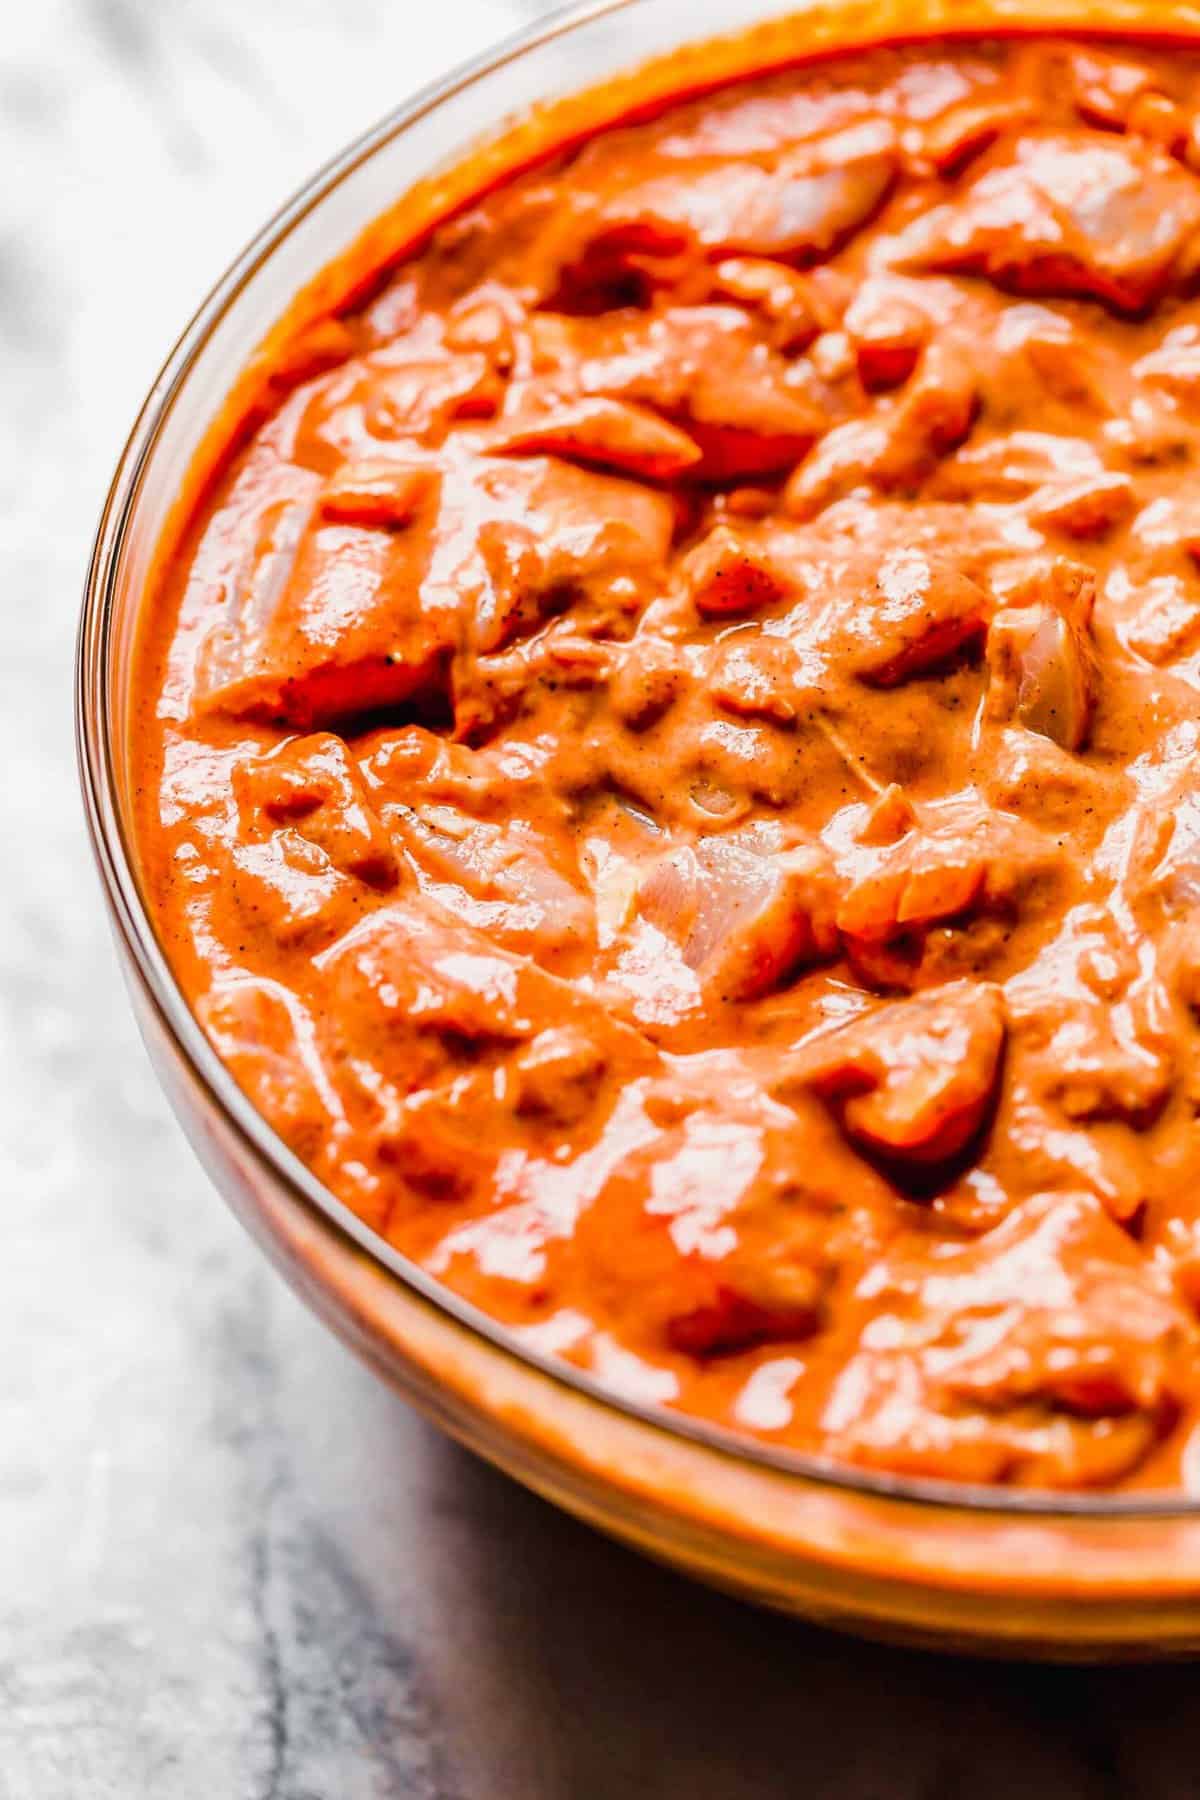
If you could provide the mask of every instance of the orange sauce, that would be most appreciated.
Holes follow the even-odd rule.
[[[272,1126],[372,1227],[518,1333],[633,1395],[862,1466],[956,1479],[1068,1486],[1186,1485],[1198,1403],[1200,992],[1200,468],[1200,62],[1190,53],[1036,38],[875,49],[725,87],[593,135],[462,204],[396,264],[314,295],[244,386],[236,443],[206,484],[165,570],[138,664],[139,855],[155,921],[178,979],[217,1049]]]

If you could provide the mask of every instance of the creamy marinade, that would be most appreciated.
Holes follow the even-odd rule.
[[[156,594],[137,669],[138,842],[144,882],[173,970],[219,1053],[275,1131],[374,1229],[517,1334],[633,1395],[851,1464],[936,1477],[1058,1486],[1199,1485],[1200,1127],[1200,468],[1200,61],[1187,52],[1038,39],[883,49],[731,87],[597,137],[461,212],[354,310],[322,323],[276,379],[276,403],[209,492]]]

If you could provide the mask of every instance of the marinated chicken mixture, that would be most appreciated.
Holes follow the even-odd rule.
[[[241,439],[155,594],[138,667],[139,854],[155,920],[175,972],[218,1052],[271,1126],[374,1230],[532,1346],[592,1372],[616,1391],[844,1464],[954,1481],[1200,1487],[1200,59],[1186,52],[1037,39],[885,49],[728,88],[602,135],[494,191],[308,337],[277,375],[274,412]]]

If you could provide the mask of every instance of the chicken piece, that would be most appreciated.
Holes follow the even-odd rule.
[[[947,108],[925,124],[921,134],[922,151],[940,176],[949,177],[958,174],[970,160],[984,151],[1003,133],[1024,125],[1026,110],[1007,95],[1002,99],[992,99],[985,95],[970,97]]]
[[[524,960],[493,948],[481,934],[438,917],[430,910],[399,902],[375,913],[315,960],[337,997],[335,1014],[348,1022],[353,1036],[379,1049],[396,1040],[395,1073],[403,1079],[409,1074],[405,1061],[419,1041],[443,1043],[451,1056],[460,1045],[480,1050],[522,1042],[535,1034],[543,1014],[556,1012],[562,1003],[557,984]],[[406,1086],[425,1086],[416,1059]]]
[[[382,457],[366,457],[346,462],[326,484],[320,498],[321,512],[326,519],[337,523],[372,528],[399,529],[411,523],[437,486],[438,473],[430,464]]]
[[[526,1040],[509,1046],[497,1043],[456,1059],[441,1079],[399,1098],[389,1095],[378,1128],[379,1153],[421,1201],[471,1208],[484,1217],[501,1210],[505,1186],[526,1184],[536,1195],[540,1181],[562,1184],[565,1148],[584,1155],[591,1132],[606,1130],[627,1073],[634,1079],[654,1059],[651,1051],[628,1053],[620,1028],[591,1018],[580,1007],[570,1022],[549,1024]]]
[[[1101,538],[1128,519],[1137,504],[1131,477],[1119,471],[1110,471],[1086,477],[1076,482],[1052,486],[1035,497],[1028,514],[1035,524],[1047,530],[1056,530],[1076,539]]]
[[[982,356],[979,371],[983,403],[989,424],[1004,433],[1040,434],[1045,439],[1070,440],[1069,452],[1076,455],[1083,421],[1083,440],[1106,450],[1111,447],[1125,463],[1143,459],[1155,439],[1167,443],[1166,411],[1154,405],[1132,371],[1127,357],[1081,308],[1069,315],[1059,305],[996,299],[997,313],[990,354]],[[1046,469],[1047,478],[1067,474],[1052,463]]]
[[[1073,486],[1103,477],[1108,471],[1095,445],[1087,439],[1034,430],[1019,429],[964,446],[945,462],[936,482],[936,493],[952,500],[989,502],[1018,502],[1053,490],[1058,482]]]
[[[727,1354],[761,1343],[803,1342],[827,1323],[827,1301],[837,1282],[849,1280],[882,1253],[885,1184],[874,1186],[864,1165],[851,1166],[853,1160],[821,1104],[813,1100],[803,1136],[796,1130],[794,1105],[789,1122],[769,1138],[764,1180],[743,1201],[736,1214],[738,1240],[721,1269],[721,1284],[713,1301],[674,1313],[668,1329],[673,1345],[699,1355]]]
[[[434,553],[438,510],[436,491],[421,504],[405,530],[396,533],[365,530],[321,517],[319,481],[313,476],[307,496],[262,505],[252,556],[232,568],[215,556],[207,612],[217,618],[204,635],[197,661],[195,703],[201,712],[279,720],[304,728],[403,701],[438,686],[439,670],[455,638],[451,609],[421,604],[421,588]],[[202,544],[193,581],[207,574],[206,546]],[[208,530],[219,539],[225,519],[219,511]]]
[[[1187,110],[1160,92],[1147,92],[1138,96],[1130,108],[1126,129],[1131,136],[1142,137],[1159,146],[1173,156],[1185,159],[1193,121]]]
[[[495,280],[486,280],[457,300],[448,313],[444,341],[449,350],[482,353],[497,373],[506,377],[521,372],[527,332],[528,315],[525,303],[512,289]]]
[[[896,937],[965,915],[983,895],[989,864],[969,835],[916,833],[906,836],[900,849],[878,856],[868,870],[858,870],[838,908],[837,919],[841,933],[853,947],[886,943]]]
[[[868,804],[863,822],[856,835],[859,843],[870,847],[887,846],[897,843],[919,825],[919,818],[915,807],[900,785],[892,782]]]
[[[1140,139],[1097,140],[1093,133],[1044,131],[1028,132],[987,164],[958,197],[916,219],[895,241],[894,262],[901,267],[977,273],[1022,294],[1090,294],[1119,311],[1139,313],[1164,295],[1177,272],[1187,267],[1200,217],[1200,182],[1162,150]]]
[[[1200,1012],[1200,906],[1196,906],[1166,927],[1161,940],[1160,967],[1170,987],[1193,1013]]]
[[[770,1303],[752,1300],[732,1286],[715,1284],[711,1297],[699,1301],[689,1310],[682,1310],[669,1321],[667,1335],[672,1348],[698,1358],[734,1353],[765,1343],[804,1340],[819,1328],[821,1298],[826,1285],[812,1269],[802,1265],[790,1278],[791,1293],[784,1300],[773,1295]]]
[[[1191,1382],[1195,1332],[1169,1283],[1090,1193],[1038,1194],[974,1243],[946,1251],[933,1276],[927,1258],[885,1266],[872,1278],[872,1297],[881,1308],[834,1385],[822,1422],[830,1452],[863,1465],[906,1473],[989,1482],[1014,1480],[1072,1489],[1115,1481],[1135,1467],[1171,1424]]]
[[[1141,380],[1165,391],[1188,408],[1194,406],[1200,394],[1200,327],[1192,322],[1167,330],[1159,346],[1141,358],[1133,366],[1133,373]]]
[[[935,341],[925,349],[909,382],[870,415],[834,425],[815,449],[794,471],[783,491],[784,511],[793,518],[810,519],[841,498],[867,486],[886,493],[916,489],[937,472],[942,460],[968,437],[979,406],[979,379],[970,357],[958,346]]]
[[[704,454],[690,472],[704,481],[739,480],[790,468],[827,428],[837,411],[832,397],[803,358],[788,363],[763,337],[753,321],[738,307],[711,304],[670,308],[658,313],[620,313],[599,319],[572,319],[543,315],[534,321],[534,345],[539,370],[562,394],[607,395],[651,407],[682,428]]]
[[[1116,1121],[1136,1131],[1152,1125],[1168,1101],[1174,1086],[1177,1030],[1168,993],[1154,970],[1140,974],[1134,947],[1087,933],[1081,944],[1070,933],[1048,947],[1043,956],[1007,984],[1015,1086],[1018,1096],[1074,1122]]]
[[[983,638],[991,608],[990,597],[981,585],[944,554],[915,547],[889,551],[879,565],[872,594],[864,597],[862,609],[846,634],[855,647],[843,660],[846,667],[869,685],[888,688],[933,671]]]
[[[556,1153],[566,1112],[571,1111],[571,1142],[583,1157],[594,1134],[603,1133],[624,1090],[659,1069],[659,1055],[645,1039],[576,987],[493,945],[485,934],[439,913],[427,898],[423,906],[398,903],[376,912],[313,961],[326,986],[326,1018],[336,1022],[336,1050],[345,1092],[358,1095],[379,1159],[420,1197],[455,1203],[487,1201],[485,1217],[501,1208],[505,1188],[573,1194],[577,1180]],[[620,1136],[610,1156],[626,1147]]]
[[[917,810],[918,825],[893,842],[875,848],[865,841],[841,854],[837,863],[842,892],[837,911],[838,930],[850,946],[880,944],[986,907],[992,909],[1008,905],[1023,887],[1058,868],[1057,844],[1035,828],[987,806],[970,792]]]
[[[396,883],[398,869],[391,842],[369,801],[363,779],[343,740],[331,734],[322,733],[287,741],[268,754],[243,761],[233,768],[233,786],[245,835],[258,840],[284,825],[323,851],[334,867],[382,890]]]
[[[317,319],[301,327],[287,343],[274,350],[266,373],[270,391],[276,402],[296,388],[340,367],[351,359],[359,347],[359,333],[349,321],[332,317]]]
[[[386,809],[388,824],[428,881],[439,905],[483,930],[500,946],[531,955],[543,964],[556,965],[588,948],[594,936],[592,907],[555,858],[550,841],[521,819],[500,825],[476,819],[450,805],[422,803],[415,793],[412,804],[392,803]]]
[[[1157,1119],[1172,1090],[1173,1067],[1169,1048],[1151,1041],[1139,1029],[1135,1011],[1126,1001],[1110,1007],[1089,1000],[1058,1008],[1047,1004],[1038,1020],[1040,1077],[1037,1082],[1040,1093],[1072,1120],[1091,1122],[1116,1119],[1140,1130]],[[1021,1036],[1028,1043],[1030,1033],[1027,1027]]]
[[[493,756],[418,725],[384,727],[365,735],[357,744],[357,760],[381,808],[386,800],[411,800],[414,784],[419,784],[424,797],[433,802],[447,801],[481,813],[509,812],[522,804],[509,785],[522,764],[510,760],[501,773]],[[538,780],[538,772],[528,771],[526,779]]]
[[[291,501],[277,518],[269,512],[255,565],[221,580],[222,605],[201,649],[196,699],[202,710],[276,720],[303,727],[346,720],[405,701],[447,699],[451,661],[467,638],[479,652],[492,652],[534,629],[568,600],[605,607],[613,596],[622,613],[637,602],[639,583],[657,584],[675,522],[670,499],[634,483],[533,455],[525,460],[468,459],[446,464],[403,530],[386,532],[324,521],[313,502]]]
[[[594,902],[596,942],[603,951],[621,943],[637,916],[637,900],[641,877],[640,866],[625,840],[630,832],[618,829],[619,848],[609,836],[595,835],[586,840],[580,853],[580,869],[590,888]],[[649,835],[630,821],[629,829],[640,837]]]
[[[831,310],[816,292],[810,279],[782,263],[758,258],[728,258],[717,265],[713,273],[713,297],[721,301],[735,301],[769,323],[771,343],[785,355],[795,355],[809,348],[820,333],[834,322]]]
[[[1089,629],[1095,594],[1094,576],[1081,566],[1058,562],[1017,596],[1019,603],[1000,610],[989,627],[986,651],[989,675],[986,709],[988,718],[1004,723],[1016,722],[1070,751],[1078,751],[1086,741],[1096,701],[1097,667]]]
[[[486,356],[477,352],[455,355],[419,338],[408,341],[402,339],[369,357],[358,359],[297,399],[303,403],[293,424],[291,452],[297,461],[324,474],[335,473],[342,462],[386,455],[389,446],[438,448],[455,421],[493,417],[503,395],[503,387]]]
[[[1112,130],[1124,130],[1133,103],[1154,86],[1154,74],[1147,67],[1091,46],[1074,50],[1070,58],[1070,76],[1073,99],[1079,113],[1091,124]]]
[[[875,390],[897,387],[911,376],[931,334],[931,320],[897,281],[887,276],[871,276],[862,284],[847,310],[843,324],[855,348],[859,376],[865,388]]]
[[[259,933],[275,948],[312,950],[336,937],[353,915],[362,892],[357,883],[338,870],[326,852],[294,828],[286,826],[263,841],[235,845],[230,852],[230,878],[214,898],[215,917],[220,920],[228,907],[236,908],[236,917],[228,926],[229,933],[242,940]]]
[[[695,970],[705,988],[726,1002],[753,999],[772,989],[799,967],[829,956],[834,950],[832,867],[827,851],[813,845],[768,849],[753,833],[699,839],[696,845],[678,847],[654,863],[640,885],[638,904],[642,915],[680,945],[688,968]]]
[[[756,631],[737,633],[718,642],[707,659],[704,687],[712,703],[741,718],[787,726],[808,713],[819,697],[823,666],[816,656],[808,655],[784,638]]]
[[[873,414],[865,418],[854,418],[835,425],[795,469],[784,486],[782,499],[785,516],[800,521],[812,520],[840,500],[873,486],[873,472],[888,450],[887,420]]]
[[[718,525],[683,559],[679,572],[693,604],[702,617],[719,618],[746,614],[779,601],[787,591],[787,580],[766,544],[724,525]]]
[[[903,390],[885,424],[882,446],[871,464],[870,474],[875,486],[885,489],[918,485],[947,453],[957,448],[969,434],[979,405],[979,388],[971,357],[953,343],[938,341],[927,345],[909,383]]]
[[[971,501],[1027,502],[1024,511],[1034,525],[1076,538],[1101,537],[1128,518],[1136,504],[1134,484],[1128,472],[1108,468],[1093,444],[1083,439],[1035,431],[1018,430],[960,451],[939,470],[935,491],[940,495]]]
[[[799,1047],[783,1080],[790,1087],[802,1080],[835,1106],[847,1135],[861,1147],[887,1161],[924,1168],[946,1162],[962,1153],[977,1135],[996,1092],[1005,1033],[1005,1016],[1002,992],[994,985],[963,981],[882,1006]]]
[[[1183,561],[1182,552],[1200,563],[1200,484],[1185,478],[1174,484],[1174,491],[1150,502],[1134,519],[1131,532],[1139,548],[1148,555],[1151,567],[1162,560],[1178,564]],[[1188,563],[1187,570],[1189,577],[1194,572]]]
[[[512,454],[545,453],[654,481],[676,478],[702,460],[702,451],[686,433],[644,407],[598,395],[559,402],[532,395],[497,427],[487,441],[492,452]]]
[[[550,1027],[539,1033],[513,1061],[517,1087],[517,1114],[560,1127],[576,1125],[591,1105],[597,1088],[607,1069],[605,1053],[579,1025]]]
[[[462,504],[486,516],[474,540],[481,568],[469,562],[437,571],[447,585],[469,583],[484,573],[484,590],[474,609],[475,648],[488,653],[500,648],[562,607],[564,597],[605,607],[615,592],[618,611],[625,612],[659,582],[673,532],[674,516],[669,498],[631,482],[537,456],[518,462],[495,461],[481,464],[471,480],[471,499]]]
[[[1085,743],[1093,702],[1090,659],[1069,621],[1053,606],[1042,605],[1004,610],[993,622],[988,639],[989,680],[987,716],[1005,722],[1015,721],[1073,752]]]
[[[1185,918],[1200,902],[1200,795],[1193,773],[1188,769],[1159,796],[1138,808],[1125,885],[1134,905],[1156,925],[1164,919]]]
[[[298,997],[280,982],[240,973],[218,976],[197,1005],[198,1018],[220,1057],[266,1122],[296,1155],[319,1166],[344,1120],[342,1106],[326,1072],[317,1043],[315,1024]]]
[[[686,689],[690,678],[675,646],[665,639],[646,633],[637,635],[621,650],[609,688],[609,702],[616,716],[633,731],[647,730],[661,719]]]
[[[431,1084],[401,1096],[387,1094],[376,1129],[377,1152],[383,1165],[396,1171],[405,1188],[415,1194],[419,1201],[449,1208],[483,1204],[495,1188],[497,1164],[505,1150],[512,1126],[508,1101],[497,1097],[497,1071],[491,1058],[483,1067],[456,1066],[443,1080],[437,1078],[440,1071],[430,1071]]]
[[[895,130],[889,121],[877,117],[782,150],[770,162],[663,158],[643,182],[623,182],[588,218],[589,247],[646,246],[681,248],[694,244],[710,256],[774,257],[800,265],[823,261],[873,216],[891,188],[898,164]]]
[[[1092,765],[1048,740],[1023,729],[1005,728],[989,746],[989,766],[982,776],[982,792],[990,806],[1043,827],[1053,836],[1069,835],[1078,842],[1080,819],[1090,819],[1097,830],[1128,801],[1131,785],[1128,777],[1109,767]]]
[[[844,330],[836,328],[823,331],[810,347],[809,360],[813,369],[836,392],[840,389],[848,396],[854,394],[855,354],[850,338]]]
[[[840,1266],[871,1255],[875,1247],[870,1203],[876,1196],[866,1171],[849,1206],[845,1150],[818,1102],[801,1099],[812,1111],[812,1132],[798,1133],[793,1110],[771,1100],[733,1066],[712,1071],[707,1080],[722,1083],[720,1097],[692,1075],[649,1083],[641,1100],[642,1119],[653,1124],[617,1163],[575,1226],[577,1253],[602,1317],[617,1315],[627,1338],[660,1355],[664,1344],[698,1359],[733,1354],[760,1343],[808,1339],[822,1322],[824,1298]]]
[[[865,504],[850,497],[798,530],[774,529],[770,538],[772,561],[791,586],[788,609],[770,620],[764,629],[823,661],[829,670],[872,686],[890,688],[938,669],[981,643],[994,605],[987,584],[993,551],[989,542],[959,508],[926,506],[917,511],[900,503]]]
[[[1077,538],[1100,538],[1126,520],[1136,505],[1132,477],[1122,470],[1107,469],[1095,447],[1082,437],[1061,437],[1051,433],[1017,430],[977,447],[962,450],[938,472],[936,492],[952,499],[1026,501],[1025,514],[1037,526]]]
[[[940,1295],[948,1317],[959,1321],[976,1306],[983,1315],[1000,1299],[1024,1304],[1015,1332],[1005,1340],[970,1347],[961,1341],[946,1383],[957,1395],[974,1400],[1041,1398],[1083,1417],[1099,1417],[1137,1410],[1171,1412],[1171,1363],[1195,1335],[1167,1280],[1153,1271],[1146,1256],[1090,1193],[1055,1193],[1028,1200],[983,1240],[961,1251]],[[1073,1298],[1066,1305],[1052,1287],[1028,1276],[1043,1259],[1048,1270],[1061,1271]]]
[[[495,1062],[528,1045],[548,1028],[580,1027],[606,1059],[619,1053],[629,1077],[656,1062],[656,1055],[638,1033],[620,1023],[574,986],[543,971],[527,959],[496,947],[483,932],[450,917],[426,899],[423,906],[398,901],[378,910],[313,959],[315,969],[329,987],[329,1017],[339,1021],[347,1055],[366,1064],[401,1094],[435,1086],[477,1065]]]

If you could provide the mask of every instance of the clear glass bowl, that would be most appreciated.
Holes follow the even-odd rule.
[[[241,1218],[311,1307],[384,1376],[456,1437],[556,1503],[656,1557],[755,1600],[854,1630],[946,1647],[1065,1657],[1169,1655],[1200,1648],[1200,1504],[1171,1496],[1061,1496],[875,1478],[782,1452],[608,1393],[593,1379],[532,1353],[374,1236],[275,1137],[220,1064],[175,984],[144,905],[130,835],[130,646],[157,550],[179,527],[186,501],[218,447],[213,425],[229,393],[255,380],[262,350],[350,287],[365,255],[381,259],[481,186],[564,136],[618,118],[629,102],[845,47],[941,33],[1058,28],[1200,38],[1200,12],[1156,0],[824,0],[769,6],[762,0],[591,0],[552,17],[410,101],[324,169],[257,237],[197,312],[144,403],[107,498],[88,575],[78,648],[77,719],[81,775],[89,824],[133,1004],[161,1079],[198,1153]],[[481,144],[479,120],[496,122]]]

